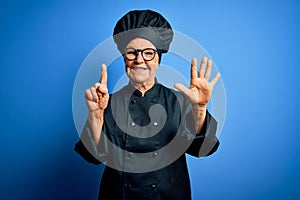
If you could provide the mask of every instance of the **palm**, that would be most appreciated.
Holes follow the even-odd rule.
[[[98,97],[95,101],[95,99],[87,99],[86,102],[87,105],[89,110],[91,111],[104,110],[107,106],[109,97],[108,93],[107,93],[101,89],[100,91],[100,88],[104,88],[107,87],[101,84],[98,87],[98,84],[94,86],[97,86],[97,93]]]
[[[212,88],[210,84],[205,80],[201,78],[196,78],[191,80],[190,87],[189,92],[190,90],[188,97],[191,102],[191,103],[203,105],[207,104],[211,96],[212,90]]]
[[[191,77],[190,86],[191,87],[187,88],[181,84],[175,84],[175,88],[176,88],[185,94],[192,104],[205,105],[207,104],[211,97],[212,92],[214,86],[220,77],[220,75],[221,74],[217,73],[210,83],[209,81],[211,73],[212,63],[212,62],[205,57],[202,60],[198,73],[197,72],[197,60],[195,59],[192,60],[191,69]]]

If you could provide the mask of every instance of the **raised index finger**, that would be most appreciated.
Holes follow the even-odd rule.
[[[102,84],[106,85],[107,83],[107,68],[105,64],[102,64],[101,69],[102,73],[101,71],[101,84]]]

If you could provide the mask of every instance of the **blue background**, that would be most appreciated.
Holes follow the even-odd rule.
[[[221,145],[217,153],[210,157],[198,160],[190,157],[188,161],[194,199],[300,199],[299,173],[300,157],[297,146],[299,138],[299,78],[300,72],[298,63],[300,40],[300,2],[295,0],[259,1],[224,0],[220,1],[187,0],[181,1],[168,0],[160,1],[82,1],[21,1],[12,0],[1,3],[0,13],[1,27],[0,39],[1,91],[1,132],[0,199],[96,199],[102,167],[88,164],[72,150],[79,137],[74,125],[72,113],[72,90],[77,71],[85,57],[97,44],[111,36],[113,27],[116,21],[129,10],[150,8],[161,12],[171,23],[174,29],[193,38],[205,48],[217,64],[222,76],[226,88],[227,102],[227,114],[224,128],[220,138]]]

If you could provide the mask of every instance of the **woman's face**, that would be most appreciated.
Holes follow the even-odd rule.
[[[159,65],[159,57],[157,52],[155,52],[155,58],[150,61],[145,61],[143,57],[141,52],[138,52],[138,54],[135,59],[131,60],[124,58],[125,60],[126,73],[132,83],[145,85],[148,83],[154,82],[155,79],[155,75]],[[149,41],[145,39],[141,38],[136,38],[129,42],[128,45],[125,47],[129,48],[142,50],[147,48],[151,48],[156,50],[155,46]]]

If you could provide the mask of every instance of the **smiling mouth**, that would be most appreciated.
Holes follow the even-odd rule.
[[[134,67],[130,69],[133,69],[131,70],[138,71],[144,71],[148,69],[145,67]]]

